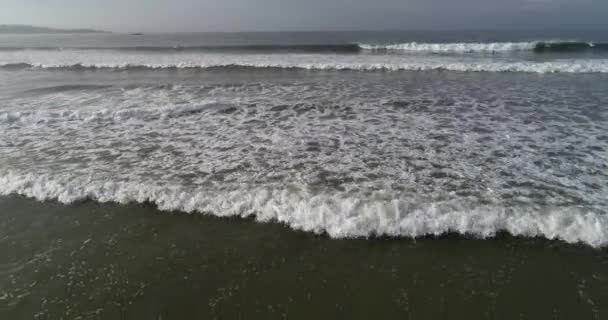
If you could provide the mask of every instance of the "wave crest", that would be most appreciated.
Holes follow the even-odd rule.
[[[493,53],[523,51],[533,51],[538,53],[549,52],[574,51],[597,49],[602,49],[607,46],[604,44],[595,44],[591,42],[567,41],[534,41],[530,42],[505,42],[483,43],[422,43],[414,42],[395,44],[382,45],[360,44],[360,46],[363,50],[376,51],[396,51],[419,52],[446,53],[472,53],[476,52],[485,53]]]
[[[411,200],[379,194],[374,197],[362,198],[342,192],[314,194],[305,190],[249,189],[218,191],[186,188],[178,185],[166,186],[133,182],[96,181],[89,177],[66,177],[54,178],[47,175],[21,174],[6,172],[0,174],[0,195],[17,194],[41,200],[55,200],[67,204],[86,199],[102,202],[129,203],[153,203],[161,210],[211,214],[222,217],[235,216],[244,217],[253,216],[260,222],[278,221],[294,229],[318,233],[325,233],[334,238],[348,238],[376,236],[392,236],[419,237],[429,235],[439,235],[452,232],[483,238],[491,237],[504,230],[515,236],[542,237],[549,239],[559,239],[571,243],[581,242],[594,247],[602,247],[608,244],[608,220],[606,216],[578,207],[561,208],[515,207],[508,208],[490,205],[471,206],[457,200],[429,203],[415,202]]]
[[[58,51],[62,52],[79,51],[101,51],[170,53],[183,52],[203,52],[248,53],[254,52],[261,53],[345,53],[355,54],[364,51],[395,51],[449,53],[471,53],[475,52],[492,53],[520,51],[534,51],[538,53],[569,51],[602,50],[608,49],[608,44],[578,41],[551,40],[553,41],[505,42],[469,42],[435,43],[415,42],[380,44],[352,43],[298,44],[261,44],[239,45],[191,46],[139,46],[75,47],[54,47],[50,46],[14,47],[6,46],[0,47],[0,52],[31,51]]]
[[[242,68],[251,69],[291,69],[349,71],[434,71],[485,72],[513,72],[536,73],[542,74],[547,73],[608,73],[608,60],[602,59],[594,60],[568,60],[541,62],[530,62],[526,61],[518,62],[437,62],[425,61],[408,63],[342,62],[289,62],[274,61],[221,63],[201,63],[185,62],[162,64],[102,63],[34,63],[0,64],[0,68],[12,69],[17,68],[79,70],[93,69],[100,70],[106,69],[111,70],[133,70],[184,69],[238,69]]]
[[[383,45],[360,44],[361,48],[365,50],[378,51],[399,51],[422,52],[435,52],[439,53],[448,52],[458,52],[462,53],[473,52],[496,52],[519,51],[527,51],[532,50],[536,47],[536,42],[508,42],[486,43],[427,43],[409,42],[411,43],[406,43]]]

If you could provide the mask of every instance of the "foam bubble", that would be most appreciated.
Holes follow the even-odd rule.
[[[538,42],[507,42],[485,43],[425,43],[411,42],[409,43],[405,43],[382,45],[360,44],[360,47],[365,50],[382,51],[382,50],[395,51],[426,52],[434,52],[438,53],[455,52],[459,53],[476,52],[500,52],[523,51],[532,51],[538,44]]]
[[[471,206],[459,201],[450,201],[431,203],[417,203],[411,199],[393,197],[381,192],[365,197],[358,197],[340,192],[316,194],[302,189],[248,189],[224,191],[212,191],[201,189],[190,189],[177,186],[157,186],[144,183],[101,181],[81,177],[17,174],[9,171],[0,173],[0,195],[18,194],[44,201],[53,200],[68,204],[80,200],[89,199],[101,202],[132,203],[152,202],[161,210],[177,210],[190,213],[198,212],[220,216],[253,216],[260,222],[278,221],[298,230],[325,233],[334,238],[367,237],[373,235],[416,237],[442,234],[451,232],[483,238],[492,237],[498,232],[505,231],[515,236],[538,237],[562,240],[571,243],[581,242],[597,248],[608,244],[608,220],[605,216],[574,207],[562,208],[479,206]]]
[[[537,77],[524,74],[492,76],[426,74],[296,73],[256,73],[253,81],[243,79],[243,72],[227,72],[180,81],[179,85],[149,84],[115,81],[112,86],[67,86],[52,82],[35,83],[32,90],[20,91],[2,102],[0,146],[0,194],[18,194],[42,200],[55,200],[68,204],[83,199],[116,203],[152,202],[161,209],[229,216],[254,216],[261,221],[279,221],[295,229],[326,233],[333,237],[364,237],[375,234],[411,237],[455,232],[483,238],[504,230],[515,235],[543,237],[600,246],[606,246],[606,213],[605,134],[606,130],[605,85],[601,75],[577,77],[555,75],[536,82]],[[92,73],[93,80],[98,84],[99,74]],[[27,75],[39,76],[39,72],[23,72]],[[115,74],[101,74],[113,80]],[[575,90],[584,86],[584,95]],[[81,74],[68,74],[80,80]]]
[[[227,102],[221,103],[214,101],[208,101],[195,104],[164,105],[154,109],[133,107],[133,108],[114,110],[110,109],[94,110],[77,110],[63,109],[48,111],[39,111],[35,110],[23,111],[8,111],[0,112],[0,123],[9,124],[19,123],[22,124],[46,124],[69,121],[90,122],[119,121],[125,121],[130,119],[147,120],[170,118],[204,111],[212,109],[215,110],[223,107],[230,106]]]
[[[185,68],[198,68],[203,69],[232,67],[298,69],[320,70],[395,71],[404,70],[417,71],[440,70],[470,72],[513,72],[546,73],[560,72],[567,73],[608,73],[608,59],[559,59],[547,61],[536,61],[501,59],[488,57],[456,56],[421,56],[381,55],[299,54],[233,54],[199,53],[145,54],[126,52],[100,51],[71,51],[65,52],[43,51],[35,51],[27,53],[12,52],[0,52],[0,66],[26,66],[47,69],[78,68],[115,69],[146,68],[150,69]]]

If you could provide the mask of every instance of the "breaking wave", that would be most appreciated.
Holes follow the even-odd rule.
[[[372,51],[398,51],[421,52],[450,53],[471,53],[475,52],[488,53],[494,53],[520,51],[533,51],[538,53],[551,52],[577,51],[592,50],[608,50],[608,44],[597,44],[590,42],[566,41],[535,41],[531,42],[506,42],[484,43],[422,43],[414,42],[395,44],[383,44],[379,45],[365,44],[360,44],[361,49]]]
[[[137,51],[87,50],[69,50],[65,51],[49,50],[0,51],[0,68],[13,70],[30,69],[64,69],[71,70],[94,69],[195,69],[228,68],[262,68],[324,70],[350,70],[359,71],[440,70],[470,72],[513,72],[546,73],[558,72],[569,73],[608,73],[608,58],[602,57],[571,56],[567,57],[549,56],[549,59],[530,59],[506,55],[468,55],[464,54],[450,55],[416,54],[339,54],[360,49],[357,45],[311,45],[307,46],[252,46],[246,47],[256,52],[243,51],[235,52],[206,52],[185,50],[170,52],[153,53]],[[531,43],[441,44],[422,44],[412,43],[375,47],[359,45],[370,50],[405,50],[431,52],[499,52],[528,49],[537,51],[558,50],[588,46],[593,44],[558,42],[547,42],[539,43]],[[277,52],[263,53],[267,48],[275,48]]]
[[[361,197],[342,192],[315,194],[306,190],[252,189],[217,191],[187,188],[177,185],[160,185],[131,182],[98,181],[85,177],[64,177],[55,178],[47,175],[21,174],[3,172],[0,176],[0,195],[18,194],[42,201],[53,200],[66,204],[88,199],[104,203],[154,203],[160,210],[210,214],[223,217],[237,216],[242,217],[252,217],[261,222],[279,222],[297,230],[328,234],[331,238],[350,238],[376,236],[391,236],[418,237],[430,235],[439,235],[452,232],[483,238],[492,237],[503,230],[515,236],[542,237],[549,239],[559,239],[571,243],[581,242],[594,247],[601,247],[608,244],[608,220],[606,216],[580,208],[502,207],[490,205],[479,205],[474,207],[458,200],[430,203],[417,203],[410,200],[379,193],[371,196]]]
[[[83,70],[90,69],[140,70],[151,69],[236,69],[240,68],[251,69],[292,69],[315,70],[355,71],[434,71],[485,72],[505,72],[544,73],[608,73],[608,60],[603,59],[589,60],[568,60],[537,62],[528,61],[514,62],[491,61],[469,62],[447,62],[435,61],[405,62],[401,63],[359,62],[340,61],[330,62],[287,61],[283,62],[269,59],[268,61],[239,61],[222,63],[204,62],[200,63],[194,62],[156,63],[141,64],[133,63],[20,63],[0,63],[0,68],[9,69],[26,69],[30,68],[39,69]]]
[[[505,42],[472,42],[450,43],[435,43],[413,42],[384,44],[348,43],[304,44],[260,44],[238,45],[218,45],[184,46],[180,45],[168,46],[138,46],[76,47],[51,47],[47,46],[31,47],[0,47],[0,52],[5,51],[71,51],[75,50],[86,51],[165,52],[232,52],[291,53],[356,53],[370,51],[434,52],[439,53],[472,53],[476,52],[487,53],[494,53],[520,51],[533,51],[539,53],[551,52],[608,50],[608,43],[599,43],[579,41],[564,41],[557,40],[553,41]]]

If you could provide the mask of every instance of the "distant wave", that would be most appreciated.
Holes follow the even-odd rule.
[[[538,42],[534,48],[534,52],[561,52],[576,51],[597,50],[608,51],[608,44],[604,43],[582,42]]]
[[[608,50],[608,44],[595,44],[591,42],[565,41],[535,41],[531,42],[506,42],[484,43],[422,43],[414,42],[395,44],[382,45],[360,44],[361,49],[372,51],[398,51],[421,52],[450,53],[471,53],[475,52],[488,53],[510,52],[517,51],[531,51],[539,53],[548,52],[580,51],[587,50]]]
[[[282,62],[278,60],[272,62],[270,58],[268,61],[250,61],[219,63],[198,63],[194,62],[162,63],[58,63],[0,63],[0,68],[9,69],[21,69],[28,68],[58,70],[122,70],[199,69],[289,69],[351,71],[447,71],[472,72],[505,72],[544,73],[608,73],[608,60],[568,60],[544,62],[434,62],[428,61],[405,63],[388,63],[334,62]]]
[[[530,42],[500,42],[476,43],[472,42],[454,43],[429,43],[413,42],[390,44],[341,43],[335,44],[265,44],[206,46],[184,46],[180,45],[168,46],[135,46],[103,47],[51,47],[47,46],[33,47],[0,47],[0,51],[48,51],[95,50],[118,51],[153,52],[258,52],[270,53],[274,52],[281,53],[349,53],[390,51],[413,52],[456,53],[495,53],[521,51],[531,51],[539,53],[552,52],[586,51],[599,50],[608,51],[608,43],[599,43],[576,41],[534,41]]]
[[[69,51],[73,50],[92,51],[124,51],[147,52],[243,52],[259,52],[270,53],[274,52],[281,53],[357,53],[363,49],[357,44],[353,43],[347,43],[345,44],[295,44],[291,45],[271,44],[233,45],[211,46],[183,46],[179,45],[171,46],[132,46],[110,47],[14,47],[0,47],[0,51],[24,51],[28,50],[35,51]]]
[[[504,230],[515,236],[542,237],[549,239],[559,239],[571,243],[581,242],[594,247],[602,247],[608,244],[607,217],[581,208],[555,208],[540,212],[539,208],[486,206],[471,207],[463,203],[453,202],[442,203],[412,204],[407,199],[393,198],[363,199],[341,192],[334,194],[314,194],[304,191],[297,191],[265,189],[249,189],[226,191],[195,190],[173,185],[169,186],[150,185],[132,182],[95,181],[85,177],[67,177],[55,178],[46,175],[20,174],[4,171],[0,175],[0,195],[18,194],[42,201],[55,200],[66,204],[88,199],[100,202],[129,203],[153,203],[161,210],[211,214],[224,217],[235,216],[245,217],[253,216],[260,222],[278,221],[294,229],[318,233],[325,233],[334,238],[348,238],[378,236],[395,236],[416,237],[445,234],[451,232],[483,238],[491,237]]]
[[[594,57],[585,57],[553,58],[549,60],[512,59],[511,57],[461,54],[451,55],[418,54],[414,55],[388,54],[338,54],[336,50],[353,50],[365,45],[327,47],[327,45],[302,47],[303,52],[278,52],[274,53],[250,52],[175,52],[158,54],[138,51],[84,50],[55,51],[51,50],[27,51],[8,51],[0,52],[0,68],[9,69],[47,69],[58,70],[107,69],[113,70],[162,69],[274,68],[279,69],[331,70],[376,71],[397,71],[404,70],[417,71],[438,70],[470,72],[587,73],[608,73],[608,58]],[[511,50],[527,48],[534,50],[552,50],[556,48],[562,50],[583,45],[572,43],[561,42],[547,43],[491,44],[400,44],[398,48],[412,48],[416,50],[473,50],[484,51]],[[305,53],[305,50],[319,50],[314,53]],[[331,52],[322,52],[322,50],[334,50]],[[252,46],[257,50],[262,47]],[[286,46],[291,50],[296,47]],[[274,47],[278,50],[284,47]]]

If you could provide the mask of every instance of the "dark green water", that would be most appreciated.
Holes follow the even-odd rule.
[[[492,240],[476,240],[454,235],[414,240],[406,239],[333,240],[326,237],[294,231],[279,224],[262,224],[249,220],[216,218],[207,216],[163,213],[144,205],[113,205],[85,202],[67,206],[56,203],[42,203],[16,196],[0,197],[0,319],[453,319],[605,319],[608,315],[608,251],[540,239],[525,239],[502,235]]]

